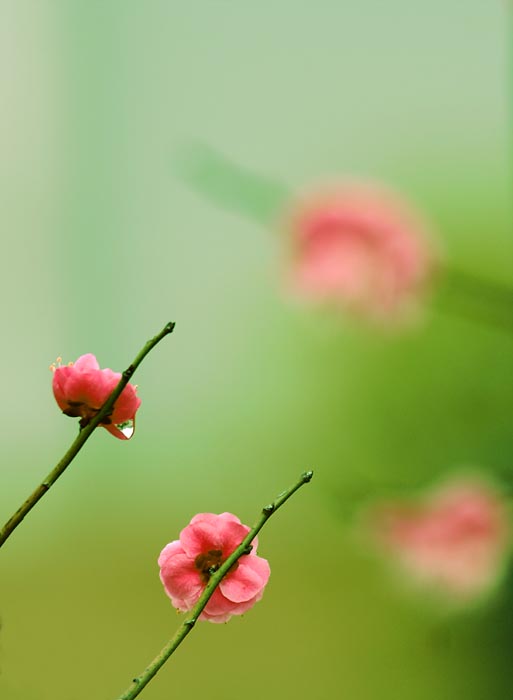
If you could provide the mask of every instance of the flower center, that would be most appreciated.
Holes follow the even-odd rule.
[[[195,558],[194,563],[197,570],[199,571],[201,580],[204,584],[208,583],[212,574],[215,571],[220,568],[226,557],[223,560],[223,554],[221,550],[210,550],[205,553],[201,553]],[[239,566],[237,561],[231,568],[229,574]]]
[[[222,563],[222,550],[209,550],[208,552],[199,554],[195,559],[195,568],[199,571],[202,582],[207,584],[210,578],[212,571],[212,569],[217,570]]]
[[[83,402],[78,402],[68,401],[68,407],[62,412],[69,417],[78,417],[81,419],[79,422],[81,428],[85,428],[96,415],[99,412],[100,408],[94,408]],[[108,425],[112,422],[110,417],[106,416],[101,422],[102,425]]]

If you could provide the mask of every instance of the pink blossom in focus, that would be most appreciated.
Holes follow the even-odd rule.
[[[85,427],[96,414],[120,381],[121,373],[115,372],[110,369],[100,369],[94,354],[85,354],[78,358],[75,363],[71,363],[67,366],[51,366],[53,373],[53,391],[57,403],[65,415],[80,418],[80,427]],[[128,439],[118,426],[128,422],[135,422],[135,414],[140,405],[141,401],[136,394],[136,387],[129,383],[123,390],[116,402],[111,415],[104,419],[101,424],[113,435],[120,439]]]
[[[404,570],[421,582],[432,584],[454,597],[466,599],[479,594],[488,588],[497,578],[507,548],[508,528],[504,505],[501,499],[490,487],[474,482],[464,482],[447,486],[440,490],[422,504],[416,505],[396,504],[382,507],[377,514],[374,523],[378,530],[378,536],[388,552],[398,559]]]
[[[376,319],[390,319],[402,316],[415,306],[415,302],[431,275],[433,264],[433,256],[423,225],[412,210],[395,195],[377,186],[366,184],[346,183],[307,198],[297,205],[289,221],[292,249],[291,278],[292,288],[305,299],[351,309],[360,314]]]
[[[181,531],[179,540],[173,541],[162,550],[158,560],[161,581],[174,607],[183,612],[193,609],[209,580],[212,569],[216,570],[241,543],[251,529],[242,524],[237,517],[229,513],[216,514],[204,513],[194,516],[189,525]],[[198,619],[219,623],[226,622],[233,615],[241,615],[251,608],[262,596],[270,574],[268,561],[256,555],[258,543],[255,537],[252,551],[247,555],[243,555],[222,580]]]

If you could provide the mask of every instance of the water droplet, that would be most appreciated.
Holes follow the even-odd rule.
[[[123,434],[128,441],[133,435],[135,430],[135,426],[134,421],[131,419],[116,425],[116,426]]]

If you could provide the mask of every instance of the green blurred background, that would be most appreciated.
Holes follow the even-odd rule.
[[[315,477],[262,532],[260,553],[271,561],[272,577],[261,604],[225,626],[200,624],[144,693],[143,698],[231,698],[481,699],[510,697],[513,632],[513,576],[479,606],[450,612],[403,590],[354,535],[350,515],[356,499],[378,497],[393,488],[420,489],[455,469],[474,467],[495,475],[513,474],[511,429],[513,337],[505,333],[433,310],[413,332],[381,335],[346,318],[335,319],[290,305],[282,289],[286,247],[273,232],[192,192],[177,175],[175,155],[185,143],[200,141],[294,189],[333,175],[361,175],[383,180],[407,194],[427,213],[449,258],[470,271],[507,283],[513,263],[507,121],[506,2],[331,1],[165,0],[2,0],[0,7],[0,180],[3,402],[0,507],[4,521],[60,457],[76,434],[76,423],[60,416],[51,393],[48,366],[59,354],[67,361],[93,351],[102,365],[122,370],[146,340],[171,319],[178,327],[148,358],[136,376],[142,402],[135,439],[122,444],[101,430],[3,549],[0,564],[0,697],[4,700],[81,700],[116,698],[173,633],[179,622],[159,582],[156,557],[197,511],[233,511],[250,524],[264,505],[308,467]]]

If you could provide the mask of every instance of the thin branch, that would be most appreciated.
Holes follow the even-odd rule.
[[[132,683],[123,694],[119,696],[118,700],[134,700],[169,658],[193,628],[205,606],[222,580],[239,558],[251,551],[251,543],[267,521],[299,488],[310,481],[313,475],[312,470],[302,474],[298,482],[293,486],[280,494],[273,502],[263,508],[260,518],[241,543],[225,561],[219,569],[212,574],[208,583],[197,603],[187,616],[186,620],[181,625],[174,636],[141,674],[133,679]]]
[[[8,521],[0,531],[0,548],[24,518],[63,473],[80,450],[97,426],[111,413],[115,403],[142,361],[146,356],[162,339],[173,331],[175,324],[170,322],[155,337],[148,341],[130,365],[122,374],[120,381],[98,412],[85,427],[81,429],[77,437],[63,457],[52,470]]]

